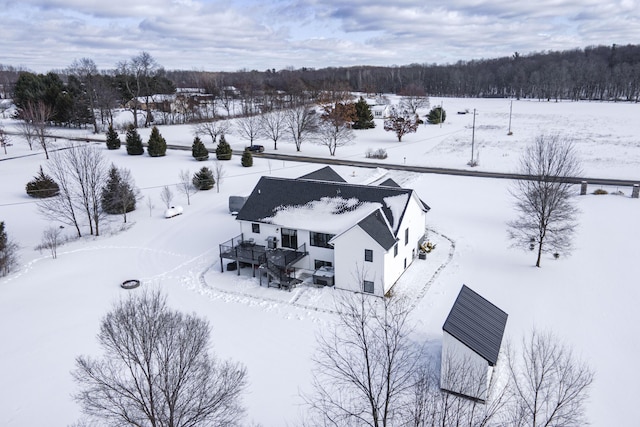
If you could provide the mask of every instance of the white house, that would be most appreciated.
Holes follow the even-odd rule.
[[[413,190],[401,188],[390,179],[379,185],[363,185],[349,184],[328,166],[310,174],[294,179],[262,177],[237,215],[241,235],[219,246],[221,259],[229,259],[261,268],[269,281],[287,285],[294,281],[299,270],[312,273],[316,283],[333,285],[337,288],[370,293],[381,296],[388,292],[405,270],[415,259],[425,234],[425,217],[429,207],[421,201]]]
[[[492,374],[498,358],[508,315],[503,311],[465,285],[464,284],[443,326],[443,337],[440,386],[442,390],[482,402],[486,401]]]

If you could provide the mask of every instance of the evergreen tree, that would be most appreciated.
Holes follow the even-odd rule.
[[[199,190],[207,190],[211,189],[215,185],[215,181],[212,170],[207,167],[202,167],[199,171],[194,174],[192,181],[193,185]]]
[[[355,129],[370,129],[375,127],[373,115],[369,106],[362,96],[355,104],[356,114],[356,120],[351,128]]]
[[[126,135],[126,147],[128,155],[143,155],[144,151],[142,140],[137,130],[133,125],[129,125]]]
[[[431,109],[427,116],[427,120],[429,124],[440,124],[440,123],[445,121],[446,119],[446,112],[442,107],[438,106]]]
[[[28,182],[26,186],[26,191],[29,196],[37,198],[46,198],[55,196],[59,194],[59,187],[57,183],[51,177],[47,175],[43,172],[42,166],[41,165],[39,171],[32,181]]]
[[[209,154],[204,144],[197,135],[194,139],[192,146],[192,155],[196,160],[201,161],[209,159]]]
[[[0,277],[6,276],[9,273],[18,265],[18,245],[9,238],[5,230],[5,223],[0,221]]]
[[[232,156],[232,149],[230,145],[226,141],[224,134],[219,137],[220,138],[219,142],[216,148],[216,158],[219,160],[230,160]]]
[[[249,167],[253,166],[253,157],[251,152],[247,149],[245,149],[242,155],[241,162],[242,166],[245,167]]]
[[[111,150],[119,149],[121,146],[121,141],[118,134],[113,128],[112,124],[110,124],[108,128],[108,130],[106,134],[106,144],[108,149]]]
[[[101,201],[102,209],[109,214],[125,214],[134,210],[136,206],[136,195],[128,178],[128,171],[123,172],[112,164],[108,174],[107,182],[102,192]]]
[[[155,125],[152,129],[148,142],[148,147],[147,151],[150,157],[158,157],[165,156],[167,147],[166,140],[162,136]]]

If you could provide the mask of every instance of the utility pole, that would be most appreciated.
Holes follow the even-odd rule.
[[[474,149],[475,129],[475,125],[476,109],[474,108],[473,112],[473,116],[472,135],[472,139],[471,156],[471,160],[469,163],[470,166],[475,166],[474,155]]]
[[[509,124],[508,134],[509,136],[513,134],[512,130],[511,132],[511,127],[512,109],[512,101],[511,99],[510,106]]]

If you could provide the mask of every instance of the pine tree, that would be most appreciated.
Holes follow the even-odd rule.
[[[193,185],[199,190],[207,190],[211,189],[215,185],[215,181],[212,170],[207,167],[202,167],[199,171],[194,174],[192,181]]]
[[[26,191],[29,196],[37,198],[46,198],[55,196],[59,194],[59,187],[57,183],[51,177],[47,175],[43,172],[42,166],[40,166],[39,172],[34,178],[34,179],[26,184]]]
[[[230,145],[226,141],[224,134],[219,137],[220,138],[219,142],[216,148],[216,158],[219,160],[230,160],[232,156],[232,149]]]
[[[370,129],[375,127],[373,115],[369,106],[362,96],[356,103],[355,105],[356,113],[356,120],[351,128],[355,129]]]
[[[241,162],[242,166],[245,167],[249,167],[253,166],[253,157],[251,152],[247,149],[245,149],[242,155]]]
[[[126,150],[129,155],[143,155],[144,151],[142,140],[137,130],[133,125],[129,125],[126,135]]]
[[[445,121],[446,119],[446,112],[442,107],[438,106],[431,109],[427,116],[427,120],[429,124],[439,124]]]
[[[107,182],[102,192],[101,201],[102,209],[109,214],[125,214],[136,209],[136,197],[135,192],[128,179],[123,179],[123,173],[114,165],[112,165],[108,174]],[[128,176],[128,170],[125,175]]]
[[[0,221],[0,278],[9,274],[18,263],[18,245],[9,238],[5,230],[5,223]]]
[[[192,155],[196,160],[201,161],[209,159],[209,154],[204,144],[197,135],[194,139],[192,146]]]
[[[108,128],[108,130],[106,134],[106,144],[108,149],[111,150],[119,149],[121,146],[121,141],[117,132],[114,130],[112,125],[110,124]]]
[[[167,147],[166,140],[162,136],[155,125],[152,129],[148,142],[148,147],[147,151],[150,157],[158,157],[165,156]]]

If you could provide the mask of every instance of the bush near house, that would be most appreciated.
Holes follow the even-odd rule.
[[[39,172],[32,181],[29,181],[26,185],[26,191],[29,196],[36,198],[46,198],[55,196],[59,194],[59,187],[57,183],[49,176],[44,173],[42,167],[40,167]]]

